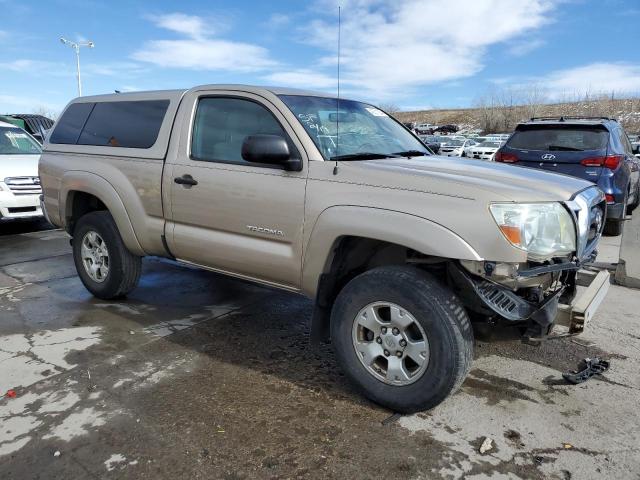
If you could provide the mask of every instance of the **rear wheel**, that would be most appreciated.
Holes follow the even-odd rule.
[[[135,288],[140,277],[141,269],[141,257],[134,255],[126,248],[115,223],[110,213],[106,211],[97,211],[88,213],[79,219],[74,229],[73,254],[75,266],[79,276],[85,287],[96,297],[107,300],[124,296]]]
[[[603,233],[608,236],[618,236],[622,234],[623,224],[623,220],[611,219],[606,221],[604,228]]]
[[[345,373],[368,398],[395,411],[406,413],[433,408],[459,387],[470,369],[473,351],[473,334],[468,316],[456,296],[428,274],[416,268],[403,266],[378,267],[360,275],[349,282],[338,295],[331,315],[331,337],[338,361]]]

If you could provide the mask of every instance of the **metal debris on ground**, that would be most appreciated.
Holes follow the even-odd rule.
[[[59,457],[61,454],[61,452],[57,450],[53,453],[54,458],[55,457]]]
[[[493,449],[493,441],[490,437],[485,437],[479,449],[480,454],[484,454],[489,451]]]
[[[593,376],[601,374],[608,370],[610,365],[609,361],[594,357],[593,359],[587,358],[581,361],[576,370],[563,373],[562,375],[565,380],[570,383],[575,384],[583,383]]]

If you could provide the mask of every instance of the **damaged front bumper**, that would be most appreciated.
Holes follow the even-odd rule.
[[[548,337],[554,325],[567,326],[569,335],[576,335],[582,332],[597,310],[609,288],[609,273],[604,271],[595,276],[587,289],[577,297],[576,276],[579,265],[566,263],[542,272],[535,269],[519,273],[526,273],[521,278],[529,279],[526,288],[510,288],[497,282],[489,280],[485,277],[471,274],[461,266],[456,266],[450,269],[449,274],[463,303],[471,310],[490,318],[499,318],[511,323],[518,323],[527,327],[522,340],[532,343],[537,343],[541,340]]]

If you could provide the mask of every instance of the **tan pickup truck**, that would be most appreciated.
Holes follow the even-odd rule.
[[[436,406],[463,382],[472,361],[474,340],[472,322],[520,328],[524,339],[535,343],[545,339],[560,319],[571,334],[579,333],[605,293],[609,283],[602,276],[576,301],[576,272],[583,262],[594,259],[607,208],[602,191],[582,180],[513,166],[431,155],[418,138],[390,116],[372,105],[315,93],[234,85],[211,85],[182,90],[133,93],[77,98],[66,107],[47,142],[39,165],[45,211],[50,221],[71,234],[77,271],[86,288],[102,300],[125,296],[139,281],[142,256],[159,256],[313,297],[312,339],[332,341],[338,361],[349,378],[372,400],[404,413]]]

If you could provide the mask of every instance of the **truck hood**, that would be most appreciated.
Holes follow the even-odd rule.
[[[38,177],[38,164],[40,155],[4,155],[0,154],[0,181],[4,181],[5,178],[12,177]]]
[[[480,200],[525,202],[564,201],[571,199],[575,193],[593,185],[592,183],[572,177],[523,167],[454,157],[434,156],[427,156],[408,159],[401,158],[348,162],[344,162],[348,168],[360,182],[371,183],[392,188],[424,190],[445,195],[457,196]]]

